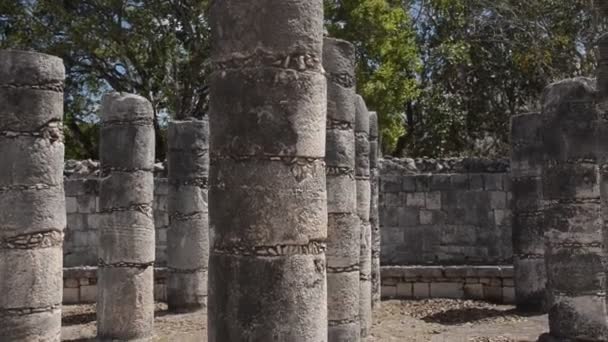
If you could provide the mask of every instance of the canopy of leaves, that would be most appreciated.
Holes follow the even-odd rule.
[[[473,154],[505,154],[508,147],[509,117],[515,114],[537,110],[539,94],[548,83],[563,78],[581,75],[592,76],[596,64],[595,43],[605,27],[604,16],[608,16],[608,1],[600,0],[325,0],[326,27],[330,35],[352,41],[357,48],[357,87],[370,109],[379,112],[384,152],[417,156],[447,156]],[[208,0],[15,0],[0,2],[0,48],[15,48],[40,51],[60,56],[65,60],[67,74],[65,100],[66,147],[68,158],[95,158],[97,154],[97,112],[101,94],[110,90],[134,92],[146,97],[152,102],[156,114],[157,156],[164,159],[164,125],[168,116],[180,118],[205,115],[209,95],[206,82],[209,71],[209,28],[206,20]]]

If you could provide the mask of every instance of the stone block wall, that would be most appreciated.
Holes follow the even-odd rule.
[[[515,300],[515,295],[512,266],[383,266],[382,271],[382,297],[388,299],[416,299],[441,298],[483,300],[497,303],[512,304]]]
[[[464,159],[437,162],[388,159],[383,161],[380,174],[380,220],[382,239],[381,261],[383,265],[458,265],[462,264],[475,265],[492,265],[509,264],[512,258],[511,225],[511,180],[508,170],[508,163],[501,161],[468,160]]]
[[[94,178],[88,179],[66,179],[64,184],[65,188],[67,217],[67,226],[64,244],[64,267],[91,266],[97,266],[97,254],[99,218],[98,212],[99,208],[98,191],[100,182]],[[155,178],[154,214],[156,233],[156,264],[162,266],[166,265],[166,234],[168,226],[167,197],[168,187],[166,178]]]

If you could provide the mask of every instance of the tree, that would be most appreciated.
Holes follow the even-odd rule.
[[[97,157],[96,112],[100,95],[109,90],[132,92],[146,97],[153,105],[155,113],[155,128],[157,132],[157,156],[162,159],[165,153],[163,123],[168,115],[185,116],[200,116],[206,111],[207,93],[206,76],[208,72],[209,31],[206,18],[207,1],[191,0],[151,0],[147,1],[125,0],[39,0],[34,2],[20,1],[0,5],[0,36],[0,47],[33,49],[62,57],[66,65],[66,114],[68,157]]]
[[[327,0],[325,8],[326,26],[330,36],[347,40],[353,43],[357,49],[357,64],[356,71],[358,92],[363,96],[370,110],[378,111],[384,150],[393,151],[398,138],[403,134],[403,114],[408,103],[418,97],[418,83],[415,76],[418,72],[419,66],[418,50],[416,44],[416,35],[413,29],[409,12],[404,9],[399,1],[381,0],[351,0],[333,1]]]
[[[479,153],[474,146],[481,140],[492,141],[494,154],[505,154],[508,148],[509,117],[513,115],[537,109],[539,96],[545,86],[555,80],[580,75],[593,75],[595,65],[594,44],[599,32],[598,26],[594,24],[594,9],[589,1],[533,0],[417,0],[406,2],[406,6],[413,14],[423,68],[419,75],[420,83],[420,95],[413,104],[408,116],[406,133],[399,141],[398,151],[415,156],[440,156]]]

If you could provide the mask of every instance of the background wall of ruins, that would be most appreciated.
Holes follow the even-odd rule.
[[[508,160],[458,159],[438,160],[430,159],[385,159],[381,165],[380,196],[380,221],[382,236],[382,265],[493,265],[510,264],[512,256],[511,227],[511,183]]]
[[[511,240],[511,185],[508,162],[503,160],[460,159],[443,160],[425,159],[385,159],[381,165],[380,213],[382,240],[382,265],[497,265],[510,264],[512,255]],[[98,182],[95,176],[95,163],[79,162],[76,167],[66,167],[68,175],[65,185],[68,225],[64,249],[64,267],[93,266],[97,265],[98,191]],[[157,266],[164,266],[166,262],[166,234],[168,226],[167,201],[167,185],[162,166],[158,165],[155,187],[154,215],[156,224],[157,256]]]

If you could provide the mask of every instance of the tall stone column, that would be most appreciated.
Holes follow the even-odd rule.
[[[65,196],[63,186],[63,166],[64,152],[62,120],[63,116],[63,85],[65,74],[62,60],[54,56],[22,51],[0,50],[0,158],[2,162],[0,172],[0,341],[60,341],[61,324],[62,282],[62,246],[66,221]]]
[[[223,0],[212,2],[210,10],[212,34],[212,62],[214,70],[210,78],[210,166],[209,211],[211,232],[209,270],[208,333],[209,342],[257,341],[327,341],[328,334],[326,260],[325,255],[328,219],[325,168],[326,111],[327,101],[326,80],[322,65],[323,27],[323,0],[293,0],[287,1],[265,0]]]
[[[513,205],[513,214],[512,237],[513,243],[516,304],[519,309],[524,311],[541,312],[545,310],[546,296],[546,276],[544,254],[544,234],[542,220],[542,183],[541,179],[543,155],[541,130],[542,126],[541,116],[538,112],[513,116],[511,120],[511,166]]]
[[[376,112],[370,112],[370,132],[369,136],[370,152],[370,175],[371,185],[370,208],[371,244],[371,251],[372,255],[371,268],[372,304],[373,309],[381,303],[381,280],[380,267],[381,239],[379,219],[379,174],[378,161],[380,150],[379,144],[378,117]]]
[[[370,199],[371,195],[370,174],[370,146],[369,142],[370,122],[370,114],[362,97],[358,95],[355,102],[356,107],[355,143],[356,155],[355,174],[357,186],[357,213],[359,217],[361,226],[360,271],[360,309],[361,337],[366,338],[369,334],[372,324],[372,294],[371,279],[372,257],[372,235],[370,223]]]
[[[123,93],[111,93],[103,96],[101,108],[100,151],[101,174],[99,200],[101,222],[99,226],[97,319],[98,339],[103,341],[118,340],[147,340],[152,337],[154,316],[153,277],[155,254],[155,231],[152,210],[154,184],[153,175],[155,156],[155,135],[153,125],[154,118],[152,105],[145,99],[139,96]]]
[[[208,194],[207,190],[209,157],[208,152],[208,116],[199,119],[195,118],[179,118],[169,123],[168,132],[168,174],[169,192],[168,197],[169,227],[167,234],[167,264],[169,271],[167,294],[169,310],[176,312],[185,312],[206,309],[207,297],[207,267],[209,255]]]
[[[326,157],[328,224],[327,263],[329,341],[358,341],[360,336],[359,311],[359,291],[360,221],[357,212],[356,182],[354,173],[355,161],[355,78],[354,74],[355,58],[355,48],[351,43],[341,40],[326,38],[324,42],[323,64],[328,78]]]
[[[600,202],[605,200],[600,191],[600,166],[597,152],[606,150],[605,144],[598,144],[596,137],[599,116],[596,107],[596,95],[595,82],[589,79],[579,78],[562,81],[551,85],[543,93],[542,106],[544,158],[542,176],[542,186],[546,249],[545,256],[548,283],[550,336],[559,340],[608,341],[608,328],[606,294],[606,233]]]

